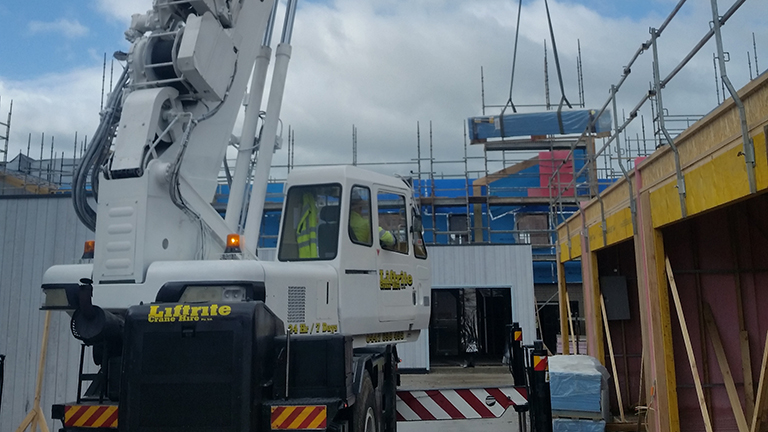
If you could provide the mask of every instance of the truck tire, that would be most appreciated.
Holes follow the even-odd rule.
[[[378,426],[378,417],[375,406],[375,395],[371,379],[368,371],[365,371],[362,380],[362,385],[360,393],[357,396],[353,411],[353,432],[377,432]]]
[[[396,355],[390,355],[389,363],[385,370],[382,396],[384,409],[382,411],[382,432],[397,432],[397,412],[396,410],[397,374],[398,376]]]

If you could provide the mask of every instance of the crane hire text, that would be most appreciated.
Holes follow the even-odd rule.
[[[205,321],[211,320],[211,317],[222,316],[228,316],[231,312],[231,306],[225,305],[220,306],[216,304],[201,306],[194,306],[178,304],[172,307],[165,307],[161,310],[159,306],[150,306],[150,311],[148,314],[148,322],[156,323],[161,322],[178,322]]]
[[[413,286],[413,280],[412,276],[404,271],[398,273],[393,270],[379,270],[380,278],[380,290],[397,290],[404,289],[408,286]]]

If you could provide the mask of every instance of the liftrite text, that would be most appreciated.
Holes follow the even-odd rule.
[[[161,310],[159,306],[150,306],[150,311],[147,318],[148,322],[154,323],[167,322],[183,322],[208,321],[217,316],[228,316],[231,312],[231,306],[225,305],[220,306],[216,304],[201,306],[197,306],[183,305],[179,304],[172,307],[165,307]]]

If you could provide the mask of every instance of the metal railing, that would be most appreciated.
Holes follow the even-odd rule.
[[[631,163],[631,152],[623,152],[621,145],[623,133],[627,144],[626,129],[638,116],[639,111],[649,101],[654,102],[651,107],[654,124],[654,140],[657,146],[669,145],[674,155],[677,184],[683,218],[687,215],[685,204],[685,184],[679,156],[674,137],[685,129],[678,127],[674,128],[668,127],[668,123],[683,124],[687,128],[701,116],[670,116],[664,105],[662,96],[663,90],[703,47],[714,35],[716,39],[716,57],[719,61],[722,80],[736,103],[739,110],[745,156],[750,183],[750,187],[754,192],[754,149],[746,131],[746,123],[744,109],[735,90],[727,77],[725,63],[727,54],[723,50],[720,29],[736,11],[744,4],[746,0],[737,0],[721,17],[718,13],[716,0],[711,0],[712,19],[709,31],[705,33],[690,51],[665,77],[661,78],[657,41],[687,0],[680,0],[659,27],[650,29],[651,38],[642,42],[622,71],[619,81],[611,86],[609,96],[579,139],[572,145],[567,157],[555,170],[550,178],[550,182],[560,179],[562,168],[573,158],[575,147],[586,138],[594,122],[610,105],[614,120],[614,128],[611,134],[598,150],[589,155],[587,163],[580,169],[566,187],[551,197],[550,205],[555,209],[560,208],[564,192],[578,188],[577,179],[588,170],[597,170],[597,160],[602,154],[606,159],[604,169],[613,172],[608,166],[616,162],[629,190],[630,207],[634,229],[636,225],[635,197],[632,183],[629,178],[630,172],[633,167]],[[653,52],[652,66],[653,70],[651,87],[640,99],[625,118],[622,124],[618,123],[617,96],[641,54],[649,50]],[[649,150],[646,145],[645,128],[643,123],[643,141],[637,136],[636,143],[643,143],[646,155]],[[605,227],[604,209],[601,196],[596,194],[603,213],[603,226]],[[615,153],[611,154],[610,144],[615,144]],[[635,156],[645,155],[640,153],[639,146]]]

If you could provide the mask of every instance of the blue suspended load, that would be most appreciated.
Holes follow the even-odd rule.
[[[565,134],[581,134],[594,119],[597,113],[595,109],[581,109],[577,110],[552,111],[532,113],[514,113],[501,116],[497,115],[473,117],[468,118],[468,126],[471,143],[482,143],[491,138],[503,138],[521,136],[537,136]],[[610,112],[604,111],[591,128],[590,133],[611,132],[612,122]]]

